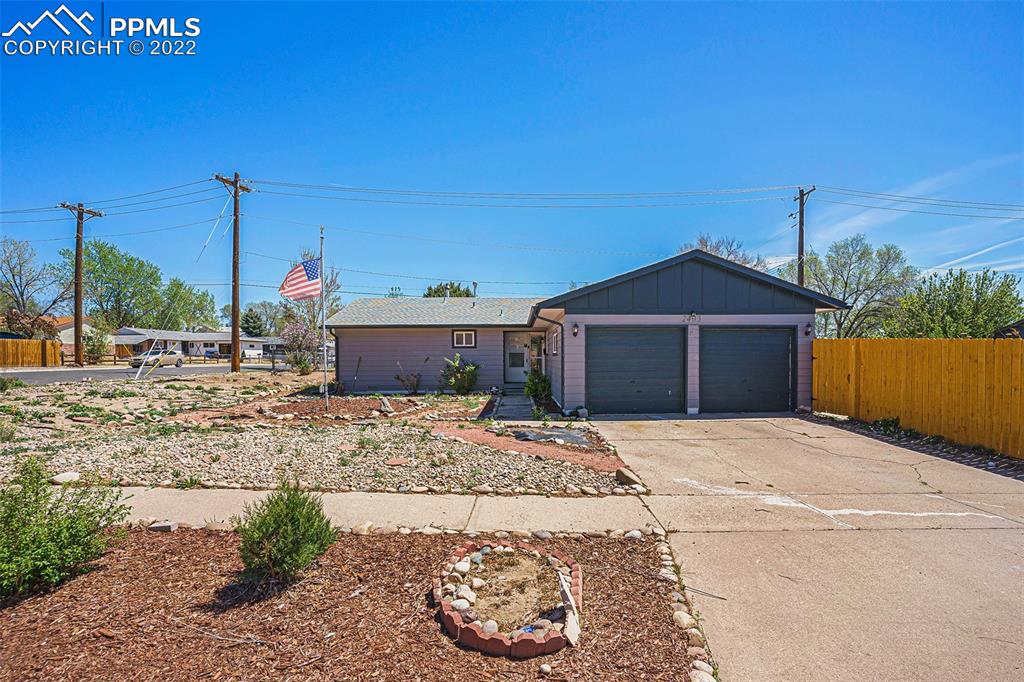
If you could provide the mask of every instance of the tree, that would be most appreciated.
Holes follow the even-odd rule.
[[[1024,300],[1019,292],[1020,279],[1008,274],[1001,275],[990,270],[975,273],[959,270],[942,274],[934,273],[918,283],[915,288],[900,298],[896,307],[883,323],[884,333],[890,337],[958,338],[989,338],[994,331],[1024,317]]]
[[[402,292],[401,287],[397,286],[393,286],[388,290],[387,298],[397,298],[405,296]]]
[[[83,257],[83,294],[89,315],[111,329],[118,329],[125,326],[142,326],[150,320],[150,316],[159,305],[163,292],[161,272],[156,265],[122,251],[115,245],[95,239],[85,242]],[[68,265],[73,268],[74,252],[63,248],[60,253]]]
[[[281,332],[281,338],[289,364],[301,375],[309,374],[315,361],[315,354],[320,342],[320,338],[315,327],[311,327],[300,320],[287,324]]]
[[[698,249],[732,261],[745,266],[759,270],[765,270],[767,266],[765,259],[757,254],[752,254],[743,250],[743,242],[733,237],[726,237],[714,238],[710,234],[700,233],[695,242],[689,242],[680,247],[679,252],[682,253],[694,249]]]
[[[300,301],[292,301],[285,298],[282,304],[285,320],[289,322],[304,322],[309,328],[318,329],[321,325],[321,312],[323,308],[320,295]],[[341,309],[340,294],[340,288],[337,269],[326,269],[320,274],[323,278],[324,295],[328,318]],[[309,250],[304,250],[301,255],[300,260],[315,260],[320,256]]]
[[[58,264],[36,264],[37,253],[29,242],[5,238],[0,241],[0,301],[3,305],[2,312],[7,320],[8,328],[31,337],[38,335],[52,336],[45,317],[60,309],[70,300],[72,292],[72,279],[66,267]]]
[[[231,326],[232,322],[232,304],[223,304],[219,310],[218,315],[223,326]]]
[[[91,364],[97,364],[101,362],[103,357],[113,351],[112,347],[113,339],[111,338],[109,330],[101,327],[91,326],[91,328],[83,334],[83,353],[86,363]]]
[[[473,289],[455,281],[451,281],[447,283],[442,282],[435,285],[429,285],[422,296],[426,297],[460,297],[476,297]]]
[[[281,303],[268,301],[259,301],[248,306],[246,310],[253,310],[260,318],[264,327],[267,331],[267,335],[278,335],[286,324],[284,307]]]
[[[881,334],[883,321],[899,300],[917,281],[918,271],[908,264],[902,249],[892,244],[884,244],[875,250],[862,235],[856,235],[831,244],[823,258],[811,249],[805,257],[805,280],[808,288],[844,301],[851,306],[849,309],[818,315],[816,320],[817,336],[843,338],[877,336]],[[794,261],[781,268],[780,277],[796,282],[797,265]]]
[[[195,289],[178,278],[172,278],[163,289],[158,305],[146,316],[141,324],[147,327],[187,331],[197,331],[204,328],[215,327],[217,323],[217,317],[214,298],[208,291]]]
[[[262,337],[268,335],[268,331],[261,316],[250,306],[242,315],[240,321],[240,329],[246,336],[253,337]]]

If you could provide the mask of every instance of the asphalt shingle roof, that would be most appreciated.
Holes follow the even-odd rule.
[[[327,327],[402,326],[511,326],[528,325],[532,307],[541,298],[491,298],[473,297],[429,298],[402,297],[398,298],[362,298],[351,302],[327,321]]]

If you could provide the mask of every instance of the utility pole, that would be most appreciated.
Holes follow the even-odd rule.
[[[84,366],[83,331],[83,272],[84,225],[86,214],[91,218],[104,216],[101,211],[87,208],[81,203],[74,205],[62,201],[60,207],[70,211],[76,216],[76,240],[74,278],[74,361],[77,366]]]
[[[804,286],[805,278],[805,261],[804,252],[805,232],[804,228],[805,224],[805,207],[807,200],[816,187],[812,186],[809,190],[805,191],[802,187],[798,188],[799,193],[795,200],[799,202],[798,215],[798,268],[797,272],[798,276],[798,286]]]
[[[230,371],[234,373],[240,372],[240,240],[240,192],[251,192],[251,188],[241,183],[240,174],[236,171],[231,179],[219,174],[214,174],[214,179],[218,180],[231,190],[233,198],[233,245],[232,268],[232,314],[231,337],[231,362]]]

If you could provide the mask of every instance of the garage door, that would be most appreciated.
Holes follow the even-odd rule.
[[[767,329],[763,328],[733,329],[701,327],[700,333],[699,384],[700,412],[738,412],[787,411],[792,409],[793,357],[793,330],[788,328]]]
[[[589,328],[586,332],[586,385],[587,407],[593,414],[662,413],[681,412],[683,408],[684,386],[685,330],[680,328]]]

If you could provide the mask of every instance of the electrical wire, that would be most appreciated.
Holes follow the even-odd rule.
[[[375,199],[298,193],[256,189],[262,194],[368,203],[457,207],[486,208],[567,209],[615,209],[638,208],[662,208],[735,204],[777,200],[786,201],[788,197],[760,197],[728,200],[697,202],[681,202],[650,204],[573,204],[569,205],[553,204],[487,204],[452,202]]]
[[[14,214],[40,212],[59,211],[65,210],[63,208],[54,206],[55,207],[42,207],[18,209],[10,209],[0,210],[0,214]]]
[[[987,215],[966,213],[954,213],[901,208],[892,206],[869,205],[865,204],[818,198],[817,201],[827,203],[844,205],[872,209],[894,211],[909,213],[972,218],[999,220],[1019,220],[1024,219],[1022,216],[992,215]]]
[[[324,229],[335,230],[350,233],[397,239],[464,246],[478,246],[482,247],[537,252],[544,252],[561,253],[575,255],[598,255],[656,257],[666,257],[665,253],[590,250],[563,249],[552,247],[530,246],[480,242],[472,242],[464,240],[456,240],[426,237],[335,226],[323,225]],[[321,224],[302,222],[267,216],[243,213],[245,217],[287,224],[319,228]]]
[[[792,189],[797,189],[799,185],[784,185],[750,188],[737,188],[658,192],[565,193],[492,192],[443,191],[362,187],[334,184],[322,184],[302,183],[268,180],[248,180],[252,184],[260,184],[296,188],[330,190],[353,193],[370,193],[415,196],[478,198],[573,199],[668,197],[717,195],[728,194],[745,194]]]
[[[997,210],[1001,209],[1024,210],[1024,205],[1020,204],[983,202],[965,200],[945,199],[876,192],[847,188],[819,185],[815,187],[820,191],[846,195],[888,199],[901,202],[930,204],[955,208],[975,208],[979,210]]]
[[[191,196],[213,192],[221,192],[221,187],[211,187],[204,189],[162,197],[135,202],[126,203],[103,207],[104,212],[111,209],[134,206],[165,201],[171,199]]]
[[[212,178],[205,178],[203,179],[150,191],[108,199],[103,199],[84,202],[93,205],[103,203],[107,203],[156,194],[181,188],[188,187],[207,182],[212,182]]]
[[[17,224],[36,223],[49,222],[66,221],[74,218],[64,217],[59,218],[40,219],[24,220],[20,220],[0,221],[0,225],[9,224]]]
[[[173,204],[140,209],[136,209],[128,211],[123,211],[112,213],[104,213],[104,217],[108,217],[131,214],[150,211],[161,210],[183,206],[196,204],[216,200],[220,198],[219,196],[212,196],[201,199]]]
[[[130,236],[182,229],[188,227],[211,222],[218,220],[218,217],[181,224],[144,230],[118,233],[93,234],[88,237],[90,239],[100,239],[124,236]],[[23,240],[30,243],[76,240],[75,236],[63,237]]]

